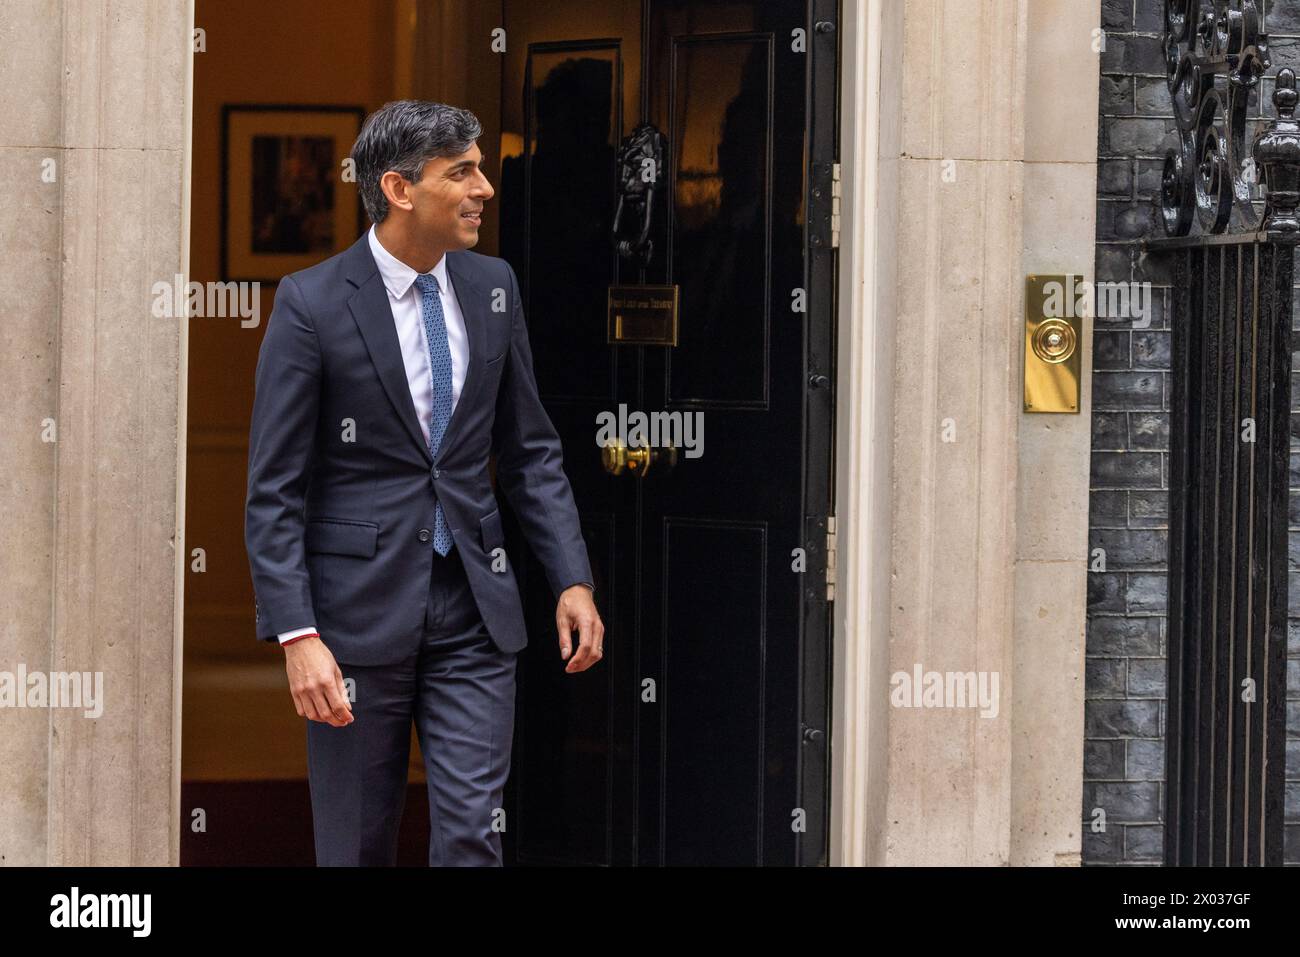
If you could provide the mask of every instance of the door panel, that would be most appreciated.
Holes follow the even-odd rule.
[[[765,604],[760,587],[768,563],[766,523],[701,521],[668,516],[663,519],[663,633],[658,673],[663,676],[660,706],[666,720],[660,782],[663,808],[663,861],[674,864],[754,864],[761,853],[761,822],[764,800],[765,729],[764,670],[768,654]]]
[[[524,0],[504,4],[508,44],[504,68],[500,251],[520,276],[540,395],[563,441],[565,468],[573,486],[593,570],[597,601],[609,635],[623,636],[594,669],[577,676],[564,673],[554,621],[555,603],[545,577],[512,525],[509,552],[526,558],[522,578],[530,641],[520,660],[517,724],[503,848],[512,863],[630,864],[633,851],[632,744],[633,703],[623,691],[635,681],[630,635],[635,630],[635,487],[606,481],[594,439],[596,413],[635,400],[634,359],[605,345],[606,289],[618,279],[618,263],[609,238],[615,204],[615,152],[629,115],[637,114],[641,2],[567,1],[541,4]]]
[[[722,35],[702,38],[676,37],[671,46],[667,81],[673,93],[667,129],[672,158],[671,258],[672,280],[682,286],[680,345],[665,356],[663,378],[670,403],[712,404],[718,407],[766,407],[768,399],[768,361],[771,294],[768,239],[771,197],[769,160],[773,134],[768,101],[772,59],[771,36]]]
[[[500,249],[521,278],[540,391],[560,434],[595,573],[598,604],[607,626],[604,661],[584,675],[566,675],[557,653],[553,596],[530,556],[522,570],[531,643],[521,657],[518,725],[507,813],[506,852],[513,863],[636,864],[795,864],[800,728],[802,577],[792,569],[792,550],[803,545],[805,314],[796,310],[804,277],[803,218],[806,53],[792,48],[792,32],[806,27],[804,0],[758,2],[506,0]],[[663,177],[653,218],[654,257],[643,271],[618,258],[611,246],[617,145],[644,117],[666,136]],[[595,441],[597,414],[617,411],[701,415],[704,453],[642,477],[605,473]],[[606,345],[606,289],[612,283],[678,283],[681,321],[677,347]],[[512,528],[511,555],[528,554]]]
[[[606,288],[615,279],[616,259],[609,247],[614,189],[614,153],[621,135],[622,115],[618,99],[622,65],[618,43],[597,41],[534,44],[525,63],[525,154],[507,161],[502,184],[506,195],[523,201],[502,206],[502,256],[524,267],[517,273],[527,292],[528,314],[545,318],[545,333],[533,341],[534,366],[543,398],[565,404],[593,400],[605,405],[614,399],[614,358],[601,336],[593,335],[592,318],[604,314]]]

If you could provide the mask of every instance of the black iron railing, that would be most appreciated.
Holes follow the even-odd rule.
[[[1254,0],[1166,0],[1166,44],[1169,86],[1181,142],[1165,159],[1161,209],[1167,237],[1144,243],[1147,253],[1172,258],[1172,351],[1165,861],[1172,865],[1248,865],[1281,864],[1285,727],[1292,292],[1295,244],[1300,241],[1300,129],[1294,118],[1297,96],[1294,72],[1280,71],[1273,99],[1279,117],[1245,150],[1248,106],[1269,63],[1267,38]],[[1256,212],[1256,180],[1264,187],[1264,213]]]

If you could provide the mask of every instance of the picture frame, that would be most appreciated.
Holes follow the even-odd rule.
[[[220,269],[223,280],[276,283],[285,275],[314,264],[349,247],[361,233],[365,222],[356,183],[343,180],[343,164],[359,132],[366,112],[363,106],[237,103],[222,106]]]

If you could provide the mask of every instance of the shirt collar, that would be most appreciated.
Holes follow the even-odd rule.
[[[368,232],[369,245],[385,287],[394,299],[401,299],[408,291],[418,275],[414,269],[392,255],[378,240],[374,224]],[[438,279],[439,289],[445,294],[448,290],[446,256],[445,253],[430,272]]]

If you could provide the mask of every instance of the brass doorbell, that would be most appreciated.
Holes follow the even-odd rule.
[[[1081,277],[1076,275],[1029,275],[1025,281],[1024,412],[1079,413],[1080,403],[1082,317],[1087,308]]]

